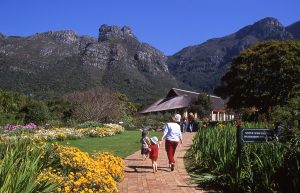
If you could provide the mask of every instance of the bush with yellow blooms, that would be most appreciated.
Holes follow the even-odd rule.
[[[51,156],[47,158],[49,163],[51,163],[51,167],[48,167],[43,170],[39,177],[40,180],[48,180],[62,185],[58,188],[57,188],[56,192],[62,192],[66,193],[71,192],[109,192],[118,192],[117,185],[117,181],[119,181],[123,178],[124,174],[124,162],[121,158],[114,156],[107,152],[99,153],[90,156],[89,154],[81,151],[78,148],[62,146],[56,144],[54,145],[55,153]]]

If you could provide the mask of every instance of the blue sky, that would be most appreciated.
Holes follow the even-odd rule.
[[[70,29],[75,31],[78,35],[88,35],[97,37],[99,28],[102,24],[117,25],[127,25],[131,27],[134,33],[140,41],[148,43],[159,49],[168,55],[174,54],[176,52],[187,46],[201,43],[211,38],[220,37],[234,32],[241,28],[265,17],[271,16],[277,18],[282,24],[286,26],[300,20],[300,0],[205,0],[108,0],[104,1],[100,0],[0,0],[0,33],[7,35],[13,35],[26,36],[45,31]]]

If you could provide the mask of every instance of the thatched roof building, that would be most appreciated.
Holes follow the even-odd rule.
[[[177,110],[186,111],[186,110],[193,102],[197,100],[200,93],[185,90],[174,88],[172,88],[168,93],[166,97],[159,100],[140,112],[142,114],[158,112],[164,112],[168,111]],[[210,95],[209,95],[212,103],[213,109],[211,116],[211,120],[214,121],[224,120],[222,121],[234,119],[232,114],[228,115],[228,113],[226,113],[226,102],[221,98],[216,96]]]

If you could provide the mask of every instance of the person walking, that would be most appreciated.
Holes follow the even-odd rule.
[[[159,149],[158,138],[154,136],[150,138],[151,144],[149,147],[150,154],[149,152],[149,157],[152,161],[153,173],[157,172],[157,165],[158,153]]]
[[[185,133],[187,131],[188,123],[187,117],[188,116],[184,115],[182,117],[181,127],[182,129],[182,133]]]
[[[195,117],[193,113],[191,111],[188,116],[188,128],[190,132],[193,132],[194,128],[194,123]]]
[[[182,118],[180,114],[178,113],[175,114],[175,119],[178,120],[182,121],[181,120],[181,118]]]
[[[171,120],[170,122],[165,124],[164,127],[164,133],[161,139],[160,144],[165,138],[165,147],[167,155],[169,162],[169,166],[171,169],[171,171],[174,171],[175,165],[175,160],[174,158],[175,152],[179,142],[183,143],[183,142],[180,125],[180,119],[176,118],[175,116],[171,116]]]
[[[145,161],[148,156],[149,152],[150,138],[148,136],[148,130],[144,129],[140,131],[142,131],[142,136],[140,140],[141,146],[141,151],[142,159]]]

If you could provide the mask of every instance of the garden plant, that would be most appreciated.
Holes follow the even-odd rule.
[[[253,144],[244,144],[241,158],[236,156],[236,126],[233,124],[219,124],[215,127],[201,128],[198,132],[194,139],[194,143],[187,155],[187,162],[189,169],[197,182],[205,186],[211,186],[215,188],[220,188],[229,192],[255,192],[259,193],[268,192],[299,192],[299,188],[300,180],[299,176],[300,170],[300,144],[299,135],[296,134],[292,140],[283,142],[276,140],[272,142]],[[242,128],[269,128],[272,126],[264,123],[244,123]]]

